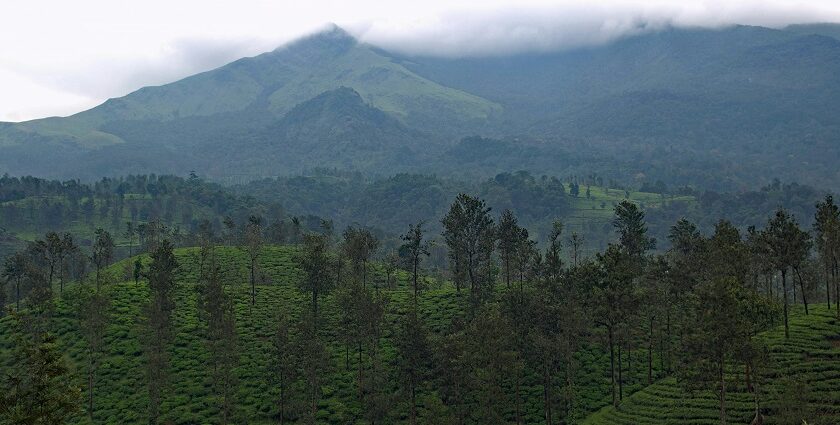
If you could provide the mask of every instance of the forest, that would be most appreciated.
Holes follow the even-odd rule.
[[[252,198],[235,196],[196,177],[135,176],[88,185],[6,177],[1,183],[5,221],[18,227],[41,219],[46,204],[63,211],[51,225],[78,221],[99,226],[86,241],[73,235],[72,226],[37,237],[8,256],[2,268],[0,360],[4,366],[0,404],[1,423],[414,423],[435,424],[540,423],[706,423],[832,423],[840,419],[837,406],[840,314],[840,210],[830,194],[812,204],[807,227],[786,208],[775,208],[760,225],[743,229],[722,218],[707,231],[685,217],[671,223],[663,240],[652,237],[645,210],[627,198],[609,208],[610,240],[603,249],[584,251],[588,236],[555,219],[539,242],[512,209],[496,212],[484,198],[461,193],[451,196],[443,213],[408,224],[395,235],[355,223],[337,227],[332,219],[291,217]],[[736,209],[727,199],[751,199],[757,206],[775,191],[804,191],[800,186],[776,184],[752,195],[699,195],[699,206]],[[37,196],[41,207],[8,206]],[[132,205],[142,194],[153,202]],[[220,216],[227,209],[241,212],[234,216]],[[559,200],[573,195],[560,188]]]

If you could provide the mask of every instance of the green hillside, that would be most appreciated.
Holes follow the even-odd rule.
[[[786,424],[801,423],[796,417],[808,419],[808,424],[840,424],[840,320],[833,309],[829,310],[824,304],[811,307],[809,316],[800,307],[795,310],[791,319],[791,339],[785,340],[783,329],[777,328],[760,334],[758,338],[766,342],[769,348],[769,366],[762,373],[762,379],[768,384],[759,388],[762,408],[766,409],[766,424]],[[703,392],[692,393],[684,389],[672,377],[660,381],[627,397],[619,408],[606,407],[585,419],[581,424],[596,425],[621,424],[719,424],[718,394]],[[729,370],[727,418],[732,423],[750,423],[755,415],[755,401],[753,395],[745,391],[743,371]]]
[[[264,247],[258,261],[262,284],[257,287],[257,304],[251,307],[248,283],[247,259],[242,249],[217,247],[217,252],[227,288],[235,303],[239,363],[235,371],[239,383],[236,395],[237,423],[275,423],[278,391],[267,379],[271,341],[278,313],[283,312],[295,323],[308,305],[307,296],[296,287],[303,275],[299,267],[299,250],[295,247]],[[684,392],[670,377],[647,387],[644,343],[625,353],[628,365],[624,373],[626,398],[619,409],[610,408],[609,356],[602,345],[585,341],[576,355],[576,392],[571,412],[574,423],[607,424],[717,423],[716,400],[712,394]],[[785,423],[778,420],[787,376],[797,378],[806,384],[808,407],[820,425],[837,418],[838,374],[840,322],[823,305],[812,306],[810,316],[798,308],[791,313],[791,340],[785,340],[779,327],[758,336],[769,344],[771,364],[761,378],[770,384],[760,390],[770,423]],[[140,333],[141,306],[148,299],[148,288],[143,280],[138,286],[125,277],[130,259],[112,266],[107,291],[112,300],[105,340],[105,354],[98,373],[95,423],[144,423],[147,403]],[[219,423],[218,401],[211,392],[207,364],[208,351],[204,340],[205,326],[199,316],[197,293],[199,250],[191,248],[178,250],[174,315],[175,343],[170,349],[172,361],[169,390],[163,401],[163,422],[176,424]],[[323,335],[329,360],[324,368],[316,421],[333,424],[366,423],[364,406],[358,397],[356,348],[345,349],[342,336],[341,311],[333,294],[323,300]],[[449,283],[429,278],[417,306],[431,333],[435,345],[442,344],[454,318],[467,315],[468,297],[455,291]],[[381,289],[388,303],[378,348],[385,374],[394,377],[394,339],[400,322],[411,305],[411,293],[405,272],[398,272],[394,286],[385,285],[382,267],[376,266],[369,280]],[[75,376],[85,376],[87,361],[86,348],[74,310],[80,287],[74,284],[58,298],[51,322]],[[521,384],[523,423],[542,423],[542,388],[539,375],[527,370]],[[729,396],[730,420],[734,423],[747,423],[753,411],[752,399],[744,391],[738,371],[732,370]],[[423,385],[420,398],[420,423],[435,423],[441,405],[434,387]],[[389,378],[383,391],[396,397],[390,401],[389,423],[406,421],[405,397],[399,397],[398,380]],[[0,347],[9,348],[9,332],[1,331]],[[663,376],[661,361],[657,355],[654,366],[654,376]],[[373,367],[366,348],[362,359],[365,368]],[[8,330],[9,318],[0,319],[0,329]],[[86,417],[80,417],[76,423],[90,423]]]
[[[296,286],[302,275],[298,262],[298,249],[294,247],[265,247],[259,259],[259,267],[267,282],[257,287],[257,304],[251,307],[248,283],[247,258],[239,248],[218,248],[219,262],[230,285],[226,290],[235,298],[240,362],[237,371],[240,386],[236,396],[241,420],[250,423],[275,423],[277,391],[266,379],[270,347],[278,313],[285,312],[293,323],[299,320],[302,310],[308,308],[307,295],[299,291]],[[128,259],[109,268],[114,283],[107,290],[112,300],[111,319],[105,337],[106,351],[99,372],[96,422],[106,423],[144,423],[147,403],[140,335],[141,306],[148,300],[148,289],[144,281],[139,286],[124,277],[124,267],[133,260]],[[199,320],[196,299],[198,249],[189,248],[176,251],[180,266],[176,278],[175,343],[172,349],[171,391],[164,402],[162,420],[177,424],[218,423],[219,411],[209,387],[206,363],[208,353],[203,339],[205,328]],[[340,424],[365,423],[362,404],[358,400],[356,352],[351,348],[349,370],[345,365],[345,348],[342,342],[340,311],[332,294],[324,299],[323,336],[330,357],[322,386],[323,396],[319,404],[318,423]],[[450,283],[429,278],[419,300],[418,309],[436,341],[448,331],[453,319],[466,316],[468,298],[465,292],[458,295]],[[579,418],[609,403],[609,382],[605,375],[610,360],[601,346],[588,344],[580,351],[579,392],[573,414]],[[63,351],[71,362],[74,373],[81,377],[86,373],[86,348],[74,311],[74,299],[78,298],[78,286],[67,289],[57,301],[53,323]],[[406,272],[399,272],[394,286],[381,289],[388,302],[380,345],[384,366],[391,377],[395,353],[393,343],[398,324],[411,306],[411,293]],[[524,419],[526,423],[538,423],[541,417],[541,386],[537,375],[529,374],[522,383]],[[424,423],[432,423],[435,394],[430,387],[422,390],[427,404],[421,408],[421,417],[428,416]],[[395,399],[391,421],[405,422],[407,412],[404,399]],[[642,389],[642,369],[640,364],[634,378],[628,377],[626,385],[630,390]],[[8,348],[8,336],[7,319],[0,319],[0,347]],[[382,287],[386,277],[378,265],[369,280]],[[386,392],[398,393],[395,379],[388,379]],[[78,423],[89,423],[85,417]],[[363,361],[369,363],[366,352]]]

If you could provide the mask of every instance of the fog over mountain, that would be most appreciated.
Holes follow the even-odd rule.
[[[598,173],[636,185],[657,180],[715,189],[748,187],[781,178],[826,187],[840,182],[833,161],[840,148],[836,143],[840,92],[840,48],[837,25],[804,25],[776,29],[752,26],[725,27],[720,29],[670,28],[624,37],[605,44],[567,49],[488,56],[445,57],[389,51],[361,40],[336,25],[274,50],[163,86],[147,87],[68,118],[53,118],[0,126],[0,168],[13,174],[33,173],[62,178],[149,172],[185,174],[193,170],[212,178],[249,179],[297,173],[321,166],[378,174],[431,171],[450,176],[483,177],[521,169],[557,175]],[[465,158],[447,154],[465,142],[478,154]],[[332,151],[341,145],[341,156]]]
[[[530,0],[522,2],[499,0],[471,4],[467,2],[430,1],[421,3],[360,1],[351,3],[320,0],[300,4],[248,1],[231,4],[182,1],[175,5],[154,1],[130,8],[130,20],[126,8],[108,1],[90,0],[74,5],[40,1],[7,3],[0,10],[6,16],[15,16],[0,28],[4,51],[0,64],[0,121],[17,121],[53,115],[66,115],[92,107],[110,97],[120,97],[143,86],[164,84],[200,72],[209,70],[244,56],[253,56],[324,28],[327,22],[335,22],[364,42],[402,53],[452,57],[505,55],[513,53],[559,50],[603,44],[623,37],[674,28],[719,28],[740,24],[780,28],[789,24],[840,21],[840,5],[830,0],[795,1],[791,0],[756,1],[693,0],[680,2],[657,0],[611,0],[592,2]],[[45,7],[53,13],[43,14]],[[28,25],[34,19],[39,25]]]

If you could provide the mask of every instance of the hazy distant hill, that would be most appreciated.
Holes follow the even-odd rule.
[[[720,30],[669,30],[622,39],[604,46],[558,52],[475,58],[449,59],[397,55],[359,42],[337,27],[256,57],[246,59],[160,87],[147,87],[74,116],[0,125],[0,170],[21,174],[87,178],[131,172],[187,172],[194,169],[211,177],[284,175],[323,166],[386,174],[404,170],[482,176],[521,169],[558,174],[598,173],[616,179],[639,181],[663,179],[672,184],[691,184],[717,188],[763,184],[776,177],[828,187],[840,183],[835,164],[840,155],[840,25],[802,25],[779,30],[756,27],[736,27]],[[494,139],[461,139],[476,134]]]

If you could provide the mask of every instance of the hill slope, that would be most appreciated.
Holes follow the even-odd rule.
[[[764,185],[776,177],[826,187],[840,183],[834,162],[840,155],[836,138],[840,124],[840,44],[837,25],[809,25],[779,30],[740,26],[717,30],[673,29],[639,35],[605,45],[567,51],[453,59],[397,55],[359,42],[337,27],[264,54],[159,87],[149,87],[68,118],[52,118],[16,124],[0,124],[0,168],[13,174],[36,173],[52,177],[89,177],[130,172],[186,172],[197,167],[211,177],[285,175],[323,164],[373,173],[388,173],[421,169],[446,174],[489,176],[525,168],[536,173],[569,174],[603,173],[612,178],[699,185],[719,190]],[[342,87],[352,89],[365,104],[383,114],[359,114],[368,123],[354,126],[335,118],[347,102],[323,103],[320,118],[290,114],[297,106]],[[402,142],[414,160],[398,162],[367,158],[371,150],[360,148],[364,144],[381,147]],[[483,151],[499,147],[492,144],[473,145],[467,154],[458,154],[460,137],[474,133],[504,140],[503,152]],[[288,140],[284,153],[248,149],[254,139],[278,138],[278,133]],[[360,142],[349,149],[325,133]],[[268,158],[278,165],[274,171],[253,166]],[[371,129],[384,123],[383,113],[393,119],[379,132]]]
[[[786,340],[782,329],[778,328],[759,335],[770,347],[768,370],[763,378],[770,384],[760,388],[762,411],[767,424],[794,424],[806,419],[809,424],[840,423],[840,408],[837,403],[840,398],[840,332],[836,313],[822,304],[811,307],[810,315],[805,315],[800,305],[791,321],[791,338]],[[705,393],[692,394],[682,389],[673,379],[665,379],[626,398],[619,408],[605,407],[582,422],[591,425],[626,424],[720,424],[717,394]],[[730,423],[750,423],[754,417],[755,408],[753,395],[745,391],[742,374],[733,370],[729,372],[727,417]],[[802,387],[788,387],[791,379],[801,383]],[[790,391],[799,392],[791,397]],[[804,416],[796,416],[804,412]]]

